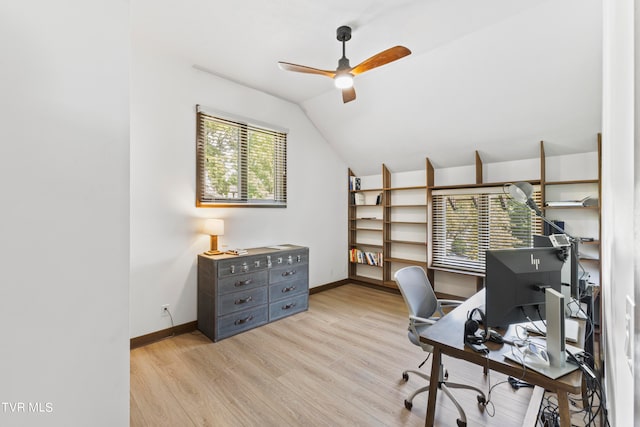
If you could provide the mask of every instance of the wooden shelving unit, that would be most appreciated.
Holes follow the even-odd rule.
[[[433,207],[433,191],[439,190],[479,188],[501,186],[510,182],[484,182],[483,164],[480,154],[475,151],[475,182],[455,185],[435,185],[435,170],[429,158],[425,160],[424,185],[393,186],[394,175],[383,163],[379,182],[370,188],[353,189],[349,191],[349,250],[354,249],[383,251],[383,267],[349,263],[349,278],[386,287],[396,288],[393,275],[397,269],[409,265],[419,265],[425,269],[430,280],[433,285],[436,270],[475,277],[477,290],[483,287],[484,274],[434,267],[430,249],[433,239],[430,221]],[[570,187],[574,190],[589,188],[589,194],[601,201],[601,138],[598,134],[598,178],[558,180],[547,180],[547,159],[545,153],[544,142],[540,142],[540,176],[525,181],[540,186],[543,214],[551,219],[558,219],[570,212],[577,217],[583,216],[593,223],[597,230],[597,236],[578,235],[582,237],[592,237],[593,241],[583,242],[580,246],[587,249],[581,259],[600,283],[600,202],[595,206],[549,207],[544,205],[557,191]],[[354,193],[365,193],[368,203],[354,204]],[[368,201],[382,193],[382,203],[378,205]],[[376,219],[367,219],[374,209],[376,213]],[[576,227],[582,225],[582,219],[570,225]],[[368,239],[362,239],[361,232],[368,233]],[[357,176],[350,169],[349,177]],[[411,197],[402,197],[404,193]]]

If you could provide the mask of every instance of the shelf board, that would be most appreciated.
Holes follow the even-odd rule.
[[[427,186],[425,185],[421,186],[415,186],[397,187],[393,187],[385,188],[385,190],[392,191],[396,191],[415,190],[426,190]]]
[[[579,241],[580,244],[587,245],[598,245],[600,244],[600,240],[594,240],[592,241]]]
[[[350,193],[367,192],[381,192],[385,189],[381,188],[373,188],[371,189],[365,189],[353,190],[349,190]]]
[[[421,225],[425,225],[427,224],[426,220],[425,222],[405,221],[385,221],[385,223],[390,224],[410,224]]]
[[[381,218],[363,217],[353,217],[355,218],[350,218],[350,220],[358,220],[375,221],[383,221],[383,219]]]
[[[367,207],[372,207],[379,206],[381,207],[385,205],[379,204],[350,204],[350,207],[362,207],[360,206]]]
[[[408,259],[389,257],[388,257],[383,261],[386,262],[393,262],[406,264],[413,265],[421,266],[425,269],[427,264],[426,261],[421,261]]]
[[[366,266],[378,268],[382,268],[384,266],[380,265],[375,265],[362,262],[351,262],[351,264],[360,265],[364,265]]]
[[[357,246],[361,246],[371,248],[383,248],[383,245],[379,244],[373,244],[358,242],[354,243],[356,244],[349,245],[353,248],[357,248]]]
[[[391,205],[388,207],[395,208],[405,208],[416,207],[421,208],[425,208],[428,206],[425,204],[409,204],[405,205]]]
[[[427,187],[432,190],[449,189],[458,189],[473,188],[496,187],[501,186],[512,183],[512,181],[507,181],[505,182],[482,183],[476,184],[470,184],[448,185],[439,185],[433,186]],[[541,183],[539,179],[533,180],[523,180],[533,185],[538,185]]]
[[[562,185],[583,184],[598,184],[600,180],[596,179],[587,179],[585,180],[578,180],[556,181],[549,181],[543,183],[546,185]]]
[[[358,227],[354,227],[356,228],[350,228],[350,231],[359,231],[357,230],[364,231],[375,231],[380,232],[384,231],[382,229],[370,228]]]
[[[404,244],[417,245],[421,246],[425,246],[428,244],[425,242],[413,241],[393,240],[385,240],[385,243]]]
[[[593,210],[597,211],[601,208],[598,206],[545,206],[541,209],[545,210],[548,209],[554,209],[552,210],[561,209],[567,209],[586,210]]]

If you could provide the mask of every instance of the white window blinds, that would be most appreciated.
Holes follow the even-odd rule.
[[[533,245],[533,235],[542,233],[542,221],[528,207],[517,204],[504,193],[502,187],[491,187],[474,189],[437,190],[433,192],[432,229],[432,267],[480,273],[484,273],[485,265],[485,250],[490,249],[529,247]],[[541,197],[539,187],[535,188],[533,198],[539,206]]]
[[[245,205],[279,207],[286,207],[287,196],[286,171],[287,133],[272,130],[214,116],[198,111],[197,116],[197,206],[234,205]]]

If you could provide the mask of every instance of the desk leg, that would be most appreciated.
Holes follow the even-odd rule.
[[[558,408],[560,415],[560,427],[571,427],[571,417],[569,407],[568,396],[566,392],[559,391],[557,392],[558,404]]]
[[[436,405],[437,393],[439,382],[441,366],[441,351],[434,347],[432,354],[432,362],[427,409],[426,414],[425,427],[433,427],[434,425]]]

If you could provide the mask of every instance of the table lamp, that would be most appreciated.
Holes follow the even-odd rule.
[[[217,243],[218,245],[218,236],[224,235],[224,221],[220,219],[206,219],[204,226],[204,233],[210,235],[210,250],[204,253],[207,255],[215,255],[223,253],[218,250]]]

